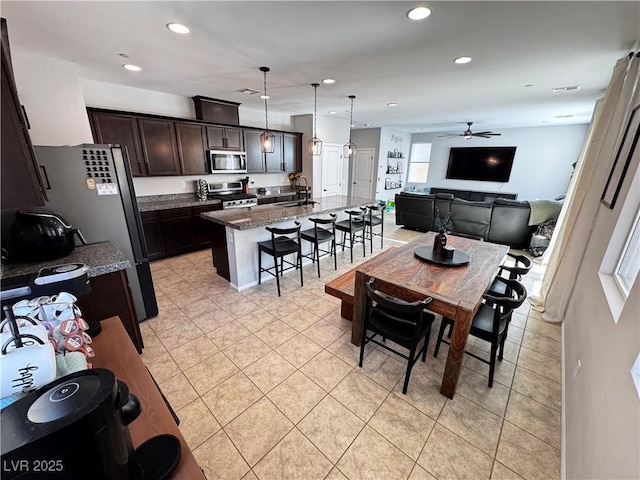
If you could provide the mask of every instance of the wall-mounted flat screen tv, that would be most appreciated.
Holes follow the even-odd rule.
[[[450,149],[450,153],[446,179],[453,179],[500,182],[508,182],[512,168],[516,147],[481,147],[457,148],[455,147]]]

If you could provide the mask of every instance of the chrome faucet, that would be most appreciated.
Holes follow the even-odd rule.
[[[307,178],[303,175],[301,175],[298,180],[298,183],[300,184],[300,182],[303,178],[305,181],[305,196],[304,205],[308,205],[309,203],[309,197],[308,182]],[[298,196],[300,198],[301,198],[301,194],[300,185],[299,185]]]

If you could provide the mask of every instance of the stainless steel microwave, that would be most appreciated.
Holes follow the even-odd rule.
[[[207,168],[209,173],[247,173],[246,158],[246,153],[237,151],[211,150],[207,150]]]

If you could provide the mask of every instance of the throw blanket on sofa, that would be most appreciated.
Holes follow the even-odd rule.
[[[537,200],[533,201],[528,201],[531,210],[528,225],[533,226],[538,225],[548,220],[557,219],[560,213],[563,203],[563,202],[551,200]]]

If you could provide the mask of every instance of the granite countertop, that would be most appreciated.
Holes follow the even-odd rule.
[[[220,200],[216,199],[199,200],[194,193],[189,193],[187,194],[171,194],[137,197],[138,208],[140,212],[144,212],[162,210],[168,209],[208,205],[217,205],[221,203]]]
[[[50,267],[70,263],[85,263],[89,269],[87,274],[90,278],[126,269],[132,264],[115,245],[110,242],[101,242],[76,247],[69,255],[54,260],[39,262],[7,264],[3,264],[1,275],[3,279],[36,273],[42,268]]]
[[[286,202],[282,204],[269,204],[252,207],[237,208],[203,213],[199,215],[206,220],[239,230],[243,230],[267,226],[275,223],[293,220],[310,216],[342,211],[376,203],[373,199],[344,196],[331,196],[322,198],[307,205],[296,206],[296,202]]]

